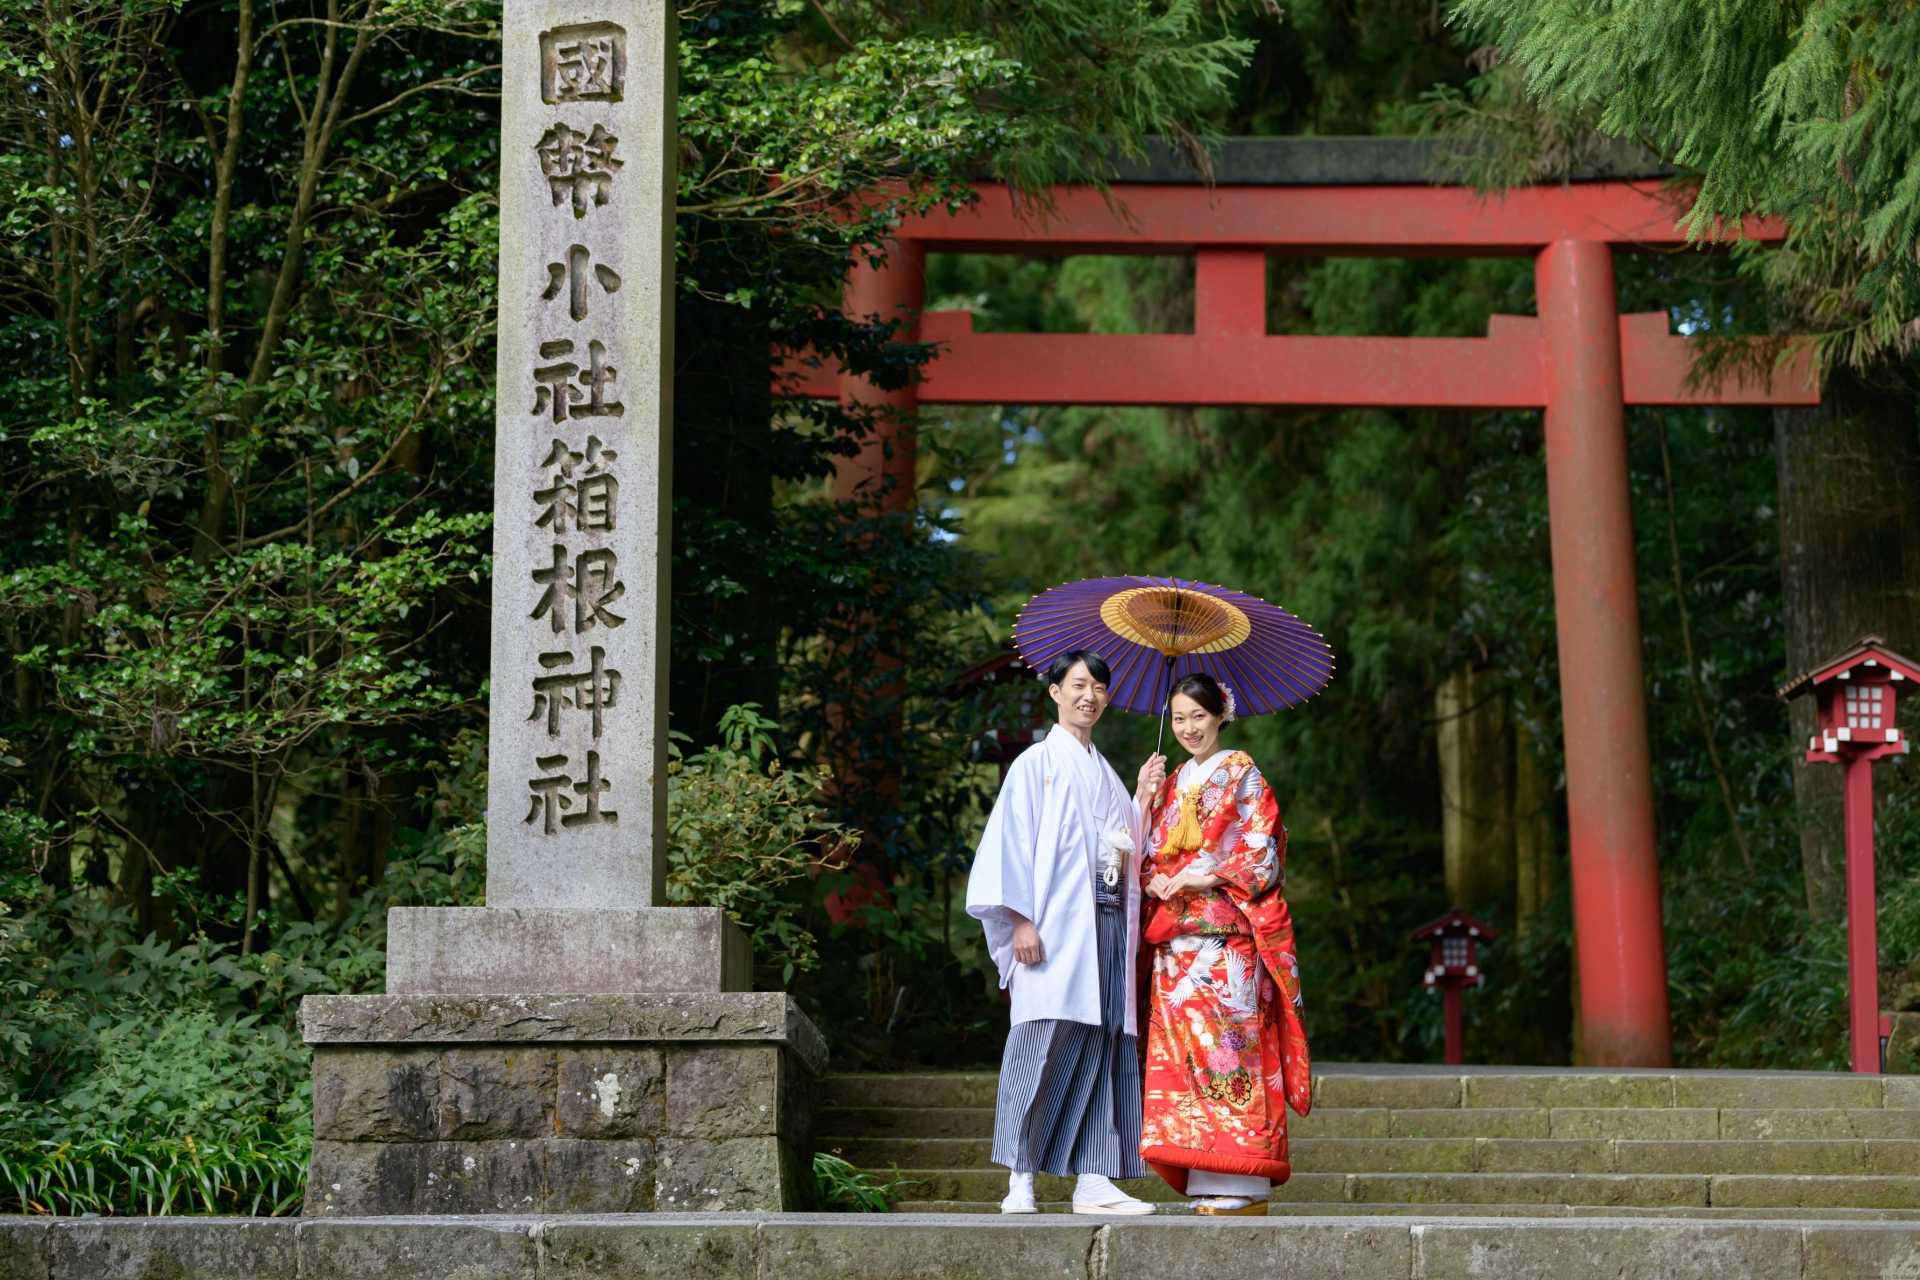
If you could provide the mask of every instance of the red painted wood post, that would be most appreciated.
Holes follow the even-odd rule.
[[[1266,336],[1266,254],[1259,250],[1201,250],[1195,254],[1195,291],[1194,334],[1203,337]]]
[[[1458,1065],[1464,1063],[1464,989],[1458,982],[1450,982],[1444,987],[1443,996],[1445,1027],[1444,1062],[1449,1065]]]
[[[902,781],[896,762],[863,758],[859,744],[848,735],[859,724],[884,716],[886,724],[879,736],[898,742],[900,722],[898,700],[905,691],[898,645],[882,630],[880,649],[857,662],[845,658],[840,664],[853,682],[843,693],[845,700],[826,707],[830,736],[827,748],[834,775],[833,788],[851,808],[847,816],[871,837],[873,819],[897,806]],[[878,410],[873,429],[855,455],[836,464],[833,493],[838,500],[856,502],[865,514],[896,515],[911,511],[916,500],[918,386],[885,391],[863,378],[844,373],[839,380],[842,403]],[[924,248],[917,240],[888,241],[879,267],[869,262],[867,247],[859,248],[844,291],[844,312],[856,321],[898,321],[892,341],[917,342],[924,297]],[[867,852],[855,854],[854,882],[845,893],[828,893],[823,904],[832,922],[844,925],[864,906],[886,895],[886,877],[877,862],[878,842],[869,838]],[[866,618],[866,627],[878,630],[883,626],[884,605]]]
[[[1536,259],[1536,286],[1546,368],[1545,444],[1568,793],[1571,865],[1584,1056],[1592,1065],[1663,1066],[1671,1063],[1671,1038],[1651,785],[1622,389],[1618,308],[1610,247],[1602,242],[1562,240],[1548,246]]]
[[[1850,1042],[1853,1072],[1877,1074],[1881,1071],[1879,1027],[1877,920],[1875,892],[1874,843],[1873,752],[1850,752],[1846,757],[1844,810],[1848,920],[1848,958]]]
[[[914,501],[917,453],[914,417],[918,403],[917,388],[911,385],[891,392],[879,389],[865,379],[844,373],[839,381],[843,404],[878,406],[881,419],[856,456],[840,461],[835,474],[835,496],[843,500],[862,498],[888,513],[910,510]],[[924,296],[924,249],[917,240],[891,241],[884,248],[886,259],[880,267],[870,265],[862,248],[848,277],[845,293],[845,311],[857,320],[901,321],[893,340],[901,342],[917,342]]]

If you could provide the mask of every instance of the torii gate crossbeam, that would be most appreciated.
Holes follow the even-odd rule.
[[[1669,335],[1665,314],[1621,316],[1615,296],[1614,251],[1687,246],[1680,203],[1658,181],[1593,181],[1489,195],[1379,170],[1405,159],[1408,144],[1282,141],[1237,144],[1210,186],[1163,168],[1101,192],[1064,187],[1043,218],[991,184],[967,210],[907,218],[879,268],[861,262],[848,278],[848,312],[902,322],[901,340],[939,342],[941,351],[915,387],[888,393],[795,358],[778,369],[779,392],[890,406],[900,427],[841,468],[840,492],[877,491],[911,503],[914,471],[910,413],[921,403],[1427,407],[1543,410],[1584,1056],[1594,1065],[1667,1066],[1671,1047],[1627,462],[1624,406],[1817,404],[1818,392],[1804,356],[1764,374],[1746,370],[1707,387],[1690,385],[1687,340]],[[975,334],[966,313],[921,313],[927,251],[1191,254],[1195,259],[1195,331],[1191,335]],[[1533,256],[1538,317],[1494,316],[1485,339],[1273,336],[1266,332],[1266,261],[1266,256]],[[1754,221],[1720,238],[1779,239],[1778,226]],[[1319,176],[1300,185],[1287,179],[1289,164]],[[1353,180],[1327,180],[1327,156]]]

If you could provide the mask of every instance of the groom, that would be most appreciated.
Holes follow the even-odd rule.
[[[1057,657],[1046,676],[1058,719],[1044,741],[1015,759],[994,806],[969,875],[966,910],[982,922],[1002,987],[1010,988],[1013,1023],[1000,1072],[992,1160],[1012,1171],[1002,1213],[1036,1213],[1033,1173],[1077,1174],[1071,1205],[1075,1213],[1134,1215],[1152,1213],[1152,1206],[1121,1191],[1109,1179],[1145,1176],[1140,1151],[1142,1084],[1136,1046],[1135,964],[1139,913],[1138,858],[1144,803],[1128,796],[1119,778],[1092,744],[1092,729],[1108,705],[1109,666],[1095,653],[1078,649]]]

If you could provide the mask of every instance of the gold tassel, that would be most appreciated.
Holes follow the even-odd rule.
[[[1180,852],[1200,849],[1204,839],[1204,833],[1198,817],[1199,785],[1182,790],[1179,797],[1180,813],[1176,822],[1169,830],[1158,853],[1163,856],[1170,856]]]

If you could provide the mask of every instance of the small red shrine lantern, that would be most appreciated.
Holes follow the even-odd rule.
[[[1806,760],[1842,764],[1845,770],[1844,820],[1847,892],[1850,1049],[1854,1072],[1874,1074],[1884,1069],[1885,1036],[1878,998],[1877,908],[1874,881],[1872,762],[1909,751],[1909,743],[1896,721],[1898,705],[1920,682],[1920,665],[1887,649],[1878,636],[1863,636],[1852,648],[1788,682],[1777,691],[1784,700],[1811,691],[1816,695],[1817,734],[1810,740]]]
[[[1445,1006],[1445,1063],[1459,1064],[1464,1061],[1464,1022],[1463,993],[1466,988],[1484,986],[1485,976],[1479,965],[1478,948],[1481,943],[1497,940],[1498,931],[1455,908],[1412,932],[1410,940],[1431,942],[1430,961],[1422,981],[1429,990],[1442,992]]]

